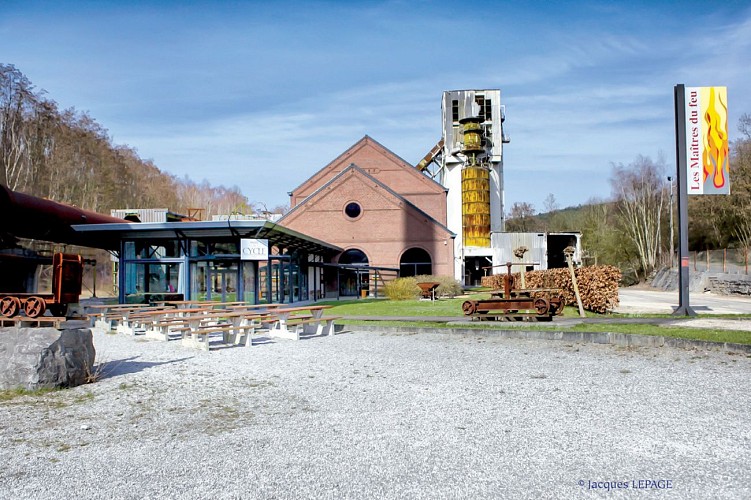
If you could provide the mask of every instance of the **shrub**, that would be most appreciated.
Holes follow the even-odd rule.
[[[406,300],[417,299],[421,295],[421,291],[417,284],[418,281],[413,277],[409,277],[405,278],[397,278],[385,284],[384,288],[384,292],[387,297],[392,300]]]

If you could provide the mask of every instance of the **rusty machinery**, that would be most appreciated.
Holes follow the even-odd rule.
[[[511,271],[512,265],[526,265],[508,262],[507,267],[507,274],[503,276],[504,287],[503,291],[493,292],[490,299],[482,300],[467,300],[461,305],[465,315],[482,320],[506,320],[517,321],[526,319],[537,321],[551,321],[554,316],[562,313],[564,304],[561,295],[561,289],[521,289],[515,288],[515,281]]]
[[[14,248],[19,246],[18,239],[23,238],[42,241],[86,246],[94,248],[117,249],[119,241],[112,239],[93,240],[76,232],[72,226],[83,224],[124,223],[129,221],[11,190],[6,186],[0,184],[0,208],[3,214],[3,223],[0,227],[0,247]],[[54,315],[62,316],[66,314],[68,304],[78,302],[81,291],[82,280],[83,258],[79,255],[56,253],[53,257],[53,278],[52,293],[46,294],[16,291],[0,292],[0,314],[8,318],[23,312],[30,317],[42,316],[48,308]]]
[[[48,308],[56,316],[64,316],[67,311],[68,304],[78,302],[81,291],[82,281],[83,259],[80,255],[54,253],[53,260],[52,294],[26,293],[6,293],[0,292],[0,313],[6,317],[14,317],[22,311],[29,317],[33,318],[43,315]]]

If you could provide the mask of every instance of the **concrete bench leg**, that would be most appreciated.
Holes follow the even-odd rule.
[[[183,345],[189,347],[206,351],[209,351],[209,335],[205,334],[194,334],[192,333],[188,335],[183,337],[182,342]]]
[[[299,335],[300,333],[298,328],[300,325],[296,326],[294,331],[289,330],[285,322],[276,322],[273,326],[269,331],[269,336],[274,337],[287,339],[294,340],[299,340]]]
[[[252,344],[252,339],[251,335],[255,332],[255,327],[249,327],[238,330],[236,333],[235,332],[233,345],[243,345],[249,348]]]
[[[94,328],[98,331],[100,331],[104,333],[109,333],[112,329],[112,322],[107,320],[97,319],[94,324]]]
[[[327,320],[326,322],[325,320],[325,325],[321,325],[321,330],[322,328],[321,334],[324,334],[330,336],[334,335],[335,331],[335,329],[334,320]]]
[[[133,326],[125,324],[118,324],[116,327],[116,333],[121,334],[133,336],[136,334],[135,328]]]
[[[168,331],[159,329],[147,329],[145,332],[146,339],[147,338],[163,341],[169,341]]]
[[[222,332],[223,336],[223,343],[232,345],[236,345],[238,334],[238,333],[234,328],[233,330],[227,331]]]
[[[319,334],[319,322],[311,322],[309,323],[305,323],[298,325],[298,328],[301,329],[303,334],[310,335],[315,335]]]

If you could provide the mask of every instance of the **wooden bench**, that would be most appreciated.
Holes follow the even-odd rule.
[[[86,307],[87,311],[85,315],[89,320],[91,328],[97,330],[107,333],[111,330],[115,321],[119,322],[122,316],[126,311],[141,310],[149,307],[148,305],[124,304],[95,304]]]
[[[182,331],[182,343],[187,346],[207,350],[209,345],[210,335],[217,333],[222,333],[222,340],[224,344],[251,346],[252,342],[251,336],[257,329],[269,324],[271,320],[269,315],[243,311],[212,311],[207,313],[188,316],[181,318],[188,327],[173,328],[173,331]]]
[[[173,308],[150,307],[149,309],[144,309],[125,311],[121,312],[115,329],[117,333],[129,335],[145,334],[149,329],[152,323],[158,320],[158,318],[164,318],[173,315],[176,310]]]
[[[166,341],[170,341],[170,334],[177,332],[181,334],[191,330],[185,319],[178,317],[167,317],[163,318],[159,317],[153,318],[152,316],[150,324],[144,326],[144,333],[146,337],[158,340]]]
[[[182,344],[188,347],[197,348],[202,350],[209,351],[210,341],[210,336],[215,333],[222,333],[223,337],[223,343],[227,344],[251,346],[252,344],[251,334],[255,332],[257,325],[253,324],[241,325],[235,325],[224,323],[219,323],[212,325],[203,325],[193,328],[188,328],[186,332],[183,329]]]
[[[140,333],[157,338],[162,338],[166,340],[168,336],[164,338],[164,333],[158,328],[152,328],[155,323],[181,318],[185,315],[191,313],[203,313],[214,312],[210,309],[204,308],[182,309],[178,309],[171,307],[159,308],[161,307],[152,307],[147,310],[132,311],[123,317],[120,323],[117,327],[117,332],[130,335],[135,335]]]

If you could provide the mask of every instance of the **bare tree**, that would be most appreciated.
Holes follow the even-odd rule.
[[[553,193],[549,193],[545,199],[543,203],[545,212],[552,214],[554,212],[555,212],[560,208],[555,197]]]
[[[512,206],[506,222],[506,229],[509,231],[513,231],[524,232],[532,230],[535,221],[534,220],[535,210],[533,205],[527,202],[515,202]]]
[[[628,167],[621,164],[613,164],[613,173],[610,180],[618,214],[617,218],[620,226],[630,241],[634,244],[641,269],[646,277],[656,266],[661,248],[661,222],[665,206],[666,188],[665,163],[661,154],[656,163],[651,158],[639,155]]]
[[[751,115],[744,113],[739,120],[738,129],[744,137],[738,140],[734,144],[732,162],[733,160],[733,174],[732,197],[728,197],[732,207],[732,232],[747,255],[751,246],[751,220],[748,216],[751,212]]]
[[[0,64],[0,182],[14,190],[25,187],[28,172],[25,170],[28,163],[28,148],[26,130],[28,119],[36,100],[31,82],[19,71],[12,65]]]

